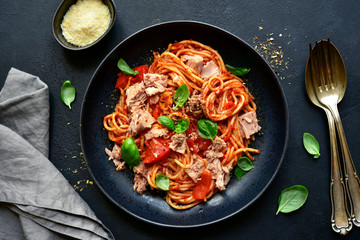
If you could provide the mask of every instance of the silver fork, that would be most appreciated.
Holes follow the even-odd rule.
[[[360,227],[360,183],[348,146],[337,106],[338,102],[340,102],[345,93],[347,83],[345,66],[340,54],[334,45],[328,41],[316,42],[312,56],[311,56],[314,61],[314,73],[319,75],[313,79],[313,85],[318,101],[328,109],[329,109],[334,118],[342,152],[342,156],[343,160],[345,181],[350,207],[350,213],[352,221],[356,227]]]

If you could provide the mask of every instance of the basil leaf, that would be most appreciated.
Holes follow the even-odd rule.
[[[254,168],[252,161],[247,157],[245,156],[242,157],[241,156],[237,162],[238,167],[244,171],[249,171],[253,168]]]
[[[131,170],[131,168],[139,165],[141,160],[139,150],[133,138],[132,137],[128,137],[124,142],[122,146],[121,147],[121,153],[122,157],[124,160],[129,166]]]
[[[161,189],[165,191],[169,191],[170,181],[167,175],[161,174],[156,176],[156,185]]]
[[[177,110],[179,106],[180,107],[183,107],[186,102],[189,96],[189,92],[188,88],[186,84],[183,84],[177,89],[173,97],[175,105],[173,108],[173,110]]]
[[[177,122],[179,123],[175,124],[174,122],[170,117],[164,116],[159,116],[158,119],[159,123],[171,130],[172,130],[178,133],[182,133],[186,131],[188,129],[189,125],[189,121],[185,119],[178,119]]]
[[[175,125],[173,120],[169,117],[165,116],[162,116],[158,117],[158,119],[159,123],[171,130],[174,130],[175,129]]]
[[[246,173],[246,172],[240,168],[238,167],[236,167],[235,170],[235,176],[239,179],[240,179],[247,174]]]
[[[65,105],[67,105],[71,110],[71,104],[75,99],[76,92],[74,87],[69,80],[66,80],[63,84],[61,88],[61,98]]]
[[[205,139],[211,139],[213,142],[214,137],[216,136],[218,131],[218,127],[217,124],[209,120],[205,119],[201,119],[197,122],[198,128],[198,132],[200,136],[201,137]]]
[[[178,119],[177,122],[178,120],[178,124],[175,125],[175,127],[174,131],[178,133],[182,133],[186,131],[188,129],[190,122],[188,120],[184,119]]]
[[[308,191],[305,186],[299,185],[295,185],[293,186],[288,188],[282,191],[279,197],[278,202],[278,209],[276,213],[277,216],[279,212],[285,213],[288,213],[294,211],[298,209],[306,202],[308,195]]]
[[[131,75],[135,75],[134,76],[140,72],[136,71],[135,71],[129,67],[127,63],[121,58],[121,60],[120,58],[117,65],[118,67],[123,73]]]
[[[308,133],[304,133],[303,136],[303,144],[305,148],[310,154],[314,155],[314,158],[318,158],[320,155],[320,148],[319,144],[313,135],[312,135]]]
[[[231,66],[227,64],[225,65],[228,71],[231,71],[232,74],[238,76],[242,76],[247,74],[248,72],[249,74],[250,69],[246,68],[236,68]]]

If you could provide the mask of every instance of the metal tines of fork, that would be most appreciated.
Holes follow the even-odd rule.
[[[340,54],[334,45],[329,40],[317,42],[313,49],[310,47],[311,71],[313,86],[318,102],[330,111],[335,121],[336,128],[341,148],[346,189],[348,196],[351,219],[354,225],[360,227],[360,181],[358,176],[350,153],[345,135],[339,113],[336,105],[341,101],[345,93],[347,83],[345,66]]]

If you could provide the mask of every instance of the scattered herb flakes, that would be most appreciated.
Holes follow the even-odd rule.
[[[266,34],[265,39],[267,40],[261,40],[259,36],[254,36],[253,41],[253,46],[256,51],[265,59],[274,70],[276,74],[280,75],[279,74],[287,69],[288,69],[289,62],[291,62],[291,58],[286,58],[283,51],[282,46],[278,46],[276,43],[275,33],[268,33],[270,34]],[[281,33],[277,36],[282,37],[286,37],[287,35],[290,39],[291,35],[292,34],[283,34]],[[263,28],[259,26],[259,31],[264,29]],[[281,80],[285,79],[285,77],[280,77]],[[291,42],[290,40],[287,44],[289,45]],[[287,31],[287,29],[284,30]]]
[[[84,155],[82,151],[78,151],[81,149],[81,145],[82,144],[78,143],[79,150],[77,151],[71,152],[64,156],[64,160],[68,161],[69,165],[70,164],[70,162],[72,167],[69,167],[64,169],[60,169],[60,171],[69,176],[76,177],[82,180],[74,180],[76,181],[74,185],[72,187],[77,191],[83,191],[87,186],[92,185],[95,183],[91,180],[86,178],[91,178],[86,170],[86,163],[84,157]]]
[[[93,181],[88,179],[81,179],[83,180],[79,180],[72,186],[76,191],[80,191],[80,192],[82,191],[90,185],[93,185]]]

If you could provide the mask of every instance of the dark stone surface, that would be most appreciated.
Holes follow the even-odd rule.
[[[118,15],[116,24],[110,33],[97,45],[87,50],[75,52],[63,49],[52,36],[51,27],[53,14],[61,1],[17,1],[0,1],[0,32],[0,86],[1,88],[11,66],[40,77],[49,86],[51,106],[50,159],[75,188],[103,222],[113,232],[117,239],[143,239],[194,238],[198,236],[208,239],[336,239],[341,237],[332,231],[330,224],[331,209],[329,195],[330,162],[328,129],[325,114],[307,99],[304,83],[304,73],[309,44],[321,39],[330,38],[340,51],[347,67],[348,87],[346,94],[339,107],[349,145],[356,167],[360,172],[360,140],[358,136],[360,132],[359,120],[360,114],[359,93],[360,87],[359,56],[359,45],[360,33],[358,29],[360,6],[359,1],[285,1],[172,1],[115,1]],[[161,228],[137,220],[116,207],[101,193],[97,187],[85,182],[92,180],[81,155],[79,132],[80,111],[83,97],[89,80],[100,62],[116,45],[130,35],[147,26],[173,20],[194,20],[212,24],[233,33],[255,47],[272,36],[276,45],[281,46],[284,53],[283,65],[274,65],[274,69],[278,71],[281,83],[288,101],[290,117],[290,139],[285,159],[277,177],[261,198],[243,212],[222,222],[201,228],[181,229]],[[305,185],[309,191],[309,198],[302,208],[292,213],[275,215],[279,193],[284,189],[295,184]],[[319,140],[322,156],[317,161],[306,153],[302,145],[302,132],[310,132]],[[60,87],[65,80],[71,80],[77,91],[77,97],[70,111],[60,100]],[[355,226],[345,239],[360,239],[360,229]],[[288,61],[287,69],[283,66]]]

